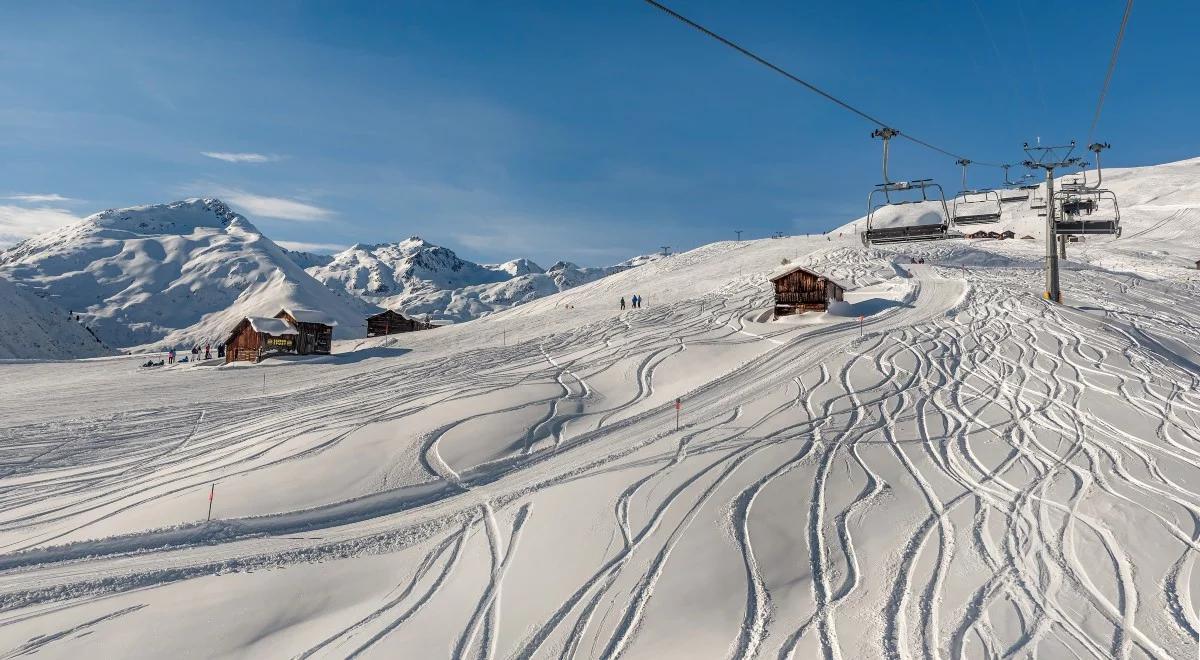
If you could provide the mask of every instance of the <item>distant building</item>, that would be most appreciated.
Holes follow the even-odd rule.
[[[268,356],[278,354],[327,354],[331,353],[332,328],[337,325],[337,321],[319,311],[295,308],[282,310],[274,317],[247,317],[238,323],[224,342],[226,363],[237,361],[247,361],[256,362]]]
[[[427,322],[408,317],[391,310],[386,311],[367,317],[367,337],[385,335],[431,329],[437,326]]]
[[[1021,237],[1021,240],[1035,240],[1035,238],[1031,235],[1026,235]]]
[[[1003,239],[1015,239],[1015,232],[1011,230],[1006,230],[1000,233],[1000,237],[1003,241]]]
[[[826,311],[831,302],[843,300],[843,296],[846,286],[825,275],[800,266],[794,266],[771,277],[769,281],[773,284],[775,291],[774,317],[778,317],[810,311]]]

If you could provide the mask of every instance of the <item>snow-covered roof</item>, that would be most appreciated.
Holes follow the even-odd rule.
[[[281,310],[281,314],[286,313],[300,323],[309,323],[322,324],[330,326],[337,326],[338,324],[335,318],[330,315],[320,311],[307,309],[295,308],[286,308]]]
[[[795,265],[789,264],[771,273],[767,279],[772,282],[798,271],[804,271],[817,277],[823,278],[844,290],[848,290],[852,288],[846,284],[830,276],[803,265]]]
[[[254,330],[259,333],[277,336],[286,335],[299,335],[298,331],[288,321],[278,318],[250,316],[246,318]]]

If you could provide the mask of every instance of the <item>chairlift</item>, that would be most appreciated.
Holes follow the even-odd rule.
[[[1122,231],[1120,224],[1120,210],[1116,194],[1111,190],[1102,188],[1102,169],[1100,161],[1100,152],[1110,146],[1105,143],[1094,143],[1088,148],[1096,154],[1097,166],[1097,179],[1095,185],[1088,185],[1086,163],[1079,179],[1064,183],[1062,189],[1055,194],[1056,208],[1061,212],[1055,226],[1056,234],[1072,236],[1091,235],[1108,235],[1119,237]]]
[[[953,208],[953,221],[955,225],[963,225],[986,224],[998,222],[1001,218],[1002,206],[1001,198],[996,190],[971,190],[967,188],[967,168],[972,161],[965,159],[961,159],[956,162],[962,167],[962,190],[954,197]]]
[[[883,139],[882,169],[884,182],[877,185],[868,195],[867,228],[860,236],[864,245],[931,241],[962,238],[962,233],[950,231],[950,214],[942,187],[931,179],[892,182],[888,176],[889,140],[900,133],[894,129],[882,128],[873,132],[871,136]]]
[[[1031,177],[1028,173],[1016,181],[1009,181],[1008,171],[1011,166],[1010,164],[1000,165],[1004,171],[1005,177],[1005,187],[998,191],[1002,203],[1021,202],[1028,201],[1029,197],[1029,190],[1031,186],[1023,186],[1021,182],[1027,180]]]
[[[1061,212],[1055,225],[1055,233],[1063,235],[1111,235],[1119,238],[1121,233],[1119,204],[1116,195],[1110,190],[1064,191],[1056,194],[1056,209]]]
[[[1032,195],[1030,199],[1030,209],[1047,209],[1047,203],[1044,185],[1039,184],[1033,187]]]

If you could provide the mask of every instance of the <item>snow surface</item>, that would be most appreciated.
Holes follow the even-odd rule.
[[[649,263],[470,322],[424,332],[337,342],[332,356],[267,360],[260,365],[139,368],[137,357],[0,365],[0,499],[0,649],[48,657],[770,657],[774,658],[979,657],[1197,658],[1200,526],[1200,273],[1184,265],[1200,257],[1194,231],[1200,196],[1180,196],[1172,164],[1127,174],[1130,208],[1125,238],[1072,244],[1063,275],[1066,305],[1042,301],[1039,241],[960,241],[865,250],[854,235],[717,243]],[[785,258],[853,285],[836,311],[771,322],[767,276]],[[619,311],[617,299],[643,293],[645,308]],[[214,483],[213,522],[205,522]]]
[[[285,319],[271,317],[249,316],[246,319],[255,332],[277,336],[288,335],[299,335],[298,331]]]
[[[316,281],[250,223],[217,199],[193,199],[174,203],[104,211],[76,223],[20,243],[0,254],[0,276],[28,287],[79,315],[102,340],[114,347],[148,350],[165,346],[202,344],[223,337],[246,315],[272,315],[287,306],[321,309],[340,322],[335,337],[365,336],[365,316],[378,309],[354,297],[333,291]]]
[[[69,359],[110,355],[115,353],[65,310],[21,287],[0,278],[0,359]]]

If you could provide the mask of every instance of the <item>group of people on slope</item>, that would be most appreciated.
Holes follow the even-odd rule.
[[[172,347],[167,350],[167,356],[165,364],[173,365],[179,363],[198,362],[202,353],[203,355],[203,360],[209,360],[213,357],[211,343],[207,343],[202,346],[198,345],[193,346],[190,350],[191,356],[190,361],[187,356],[178,357],[176,348]],[[225,358],[225,348],[223,344],[218,344],[217,349],[217,358]],[[147,367],[164,366],[164,362],[161,360],[156,363],[149,360],[141,366]]]
[[[637,294],[634,294],[631,298],[631,308],[641,308],[644,302],[643,298]],[[624,297],[621,297],[619,305],[621,310],[626,309],[626,301]]]

